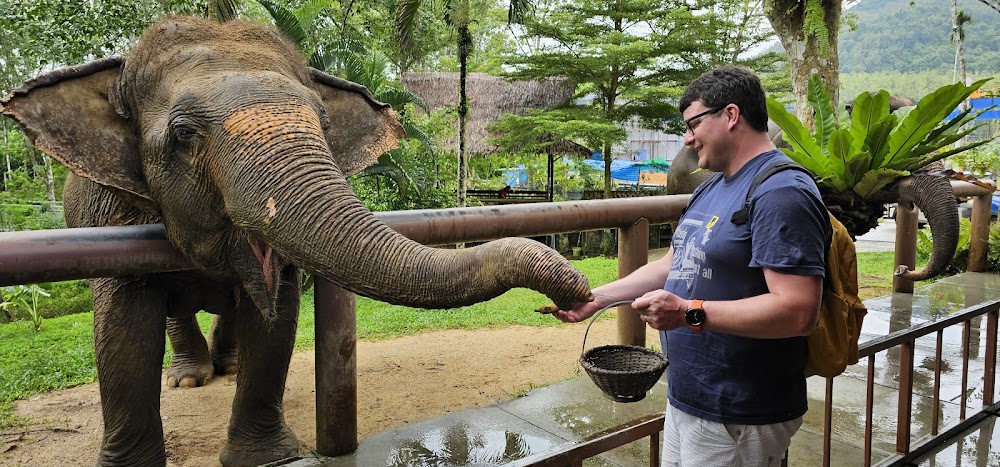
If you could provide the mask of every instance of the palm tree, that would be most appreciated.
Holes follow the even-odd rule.
[[[445,20],[456,29],[457,37],[457,55],[459,59],[459,102],[457,110],[459,121],[458,188],[458,206],[462,207],[466,206],[466,200],[468,169],[466,147],[466,128],[468,112],[468,100],[466,87],[468,59],[470,55],[473,42],[470,30],[474,8],[469,0],[446,0],[446,9]],[[424,0],[399,0],[396,16],[397,38],[403,55],[415,56],[418,48],[415,42],[414,31],[418,12]],[[510,0],[508,11],[508,24],[521,23],[531,7],[530,0]]]

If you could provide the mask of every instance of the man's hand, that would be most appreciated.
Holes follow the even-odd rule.
[[[647,293],[633,301],[631,305],[640,315],[641,319],[654,329],[668,331],[680,327],[686,326],[685,314],[690,302],[664,290],[656,290]]]

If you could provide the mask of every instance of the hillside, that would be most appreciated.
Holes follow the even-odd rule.
[[[956,50],[950,41],[951,15],[950,1],[941,0],[913,0],[913,7],[910,0],[861,0],[858,4],[844,11],[846,15],[850,15],[858,26],[855,31],[846,28],[841,32],[839,50],[842,73],[864,73],[887,72],[913,73],[923,71],[952,71]],[[997,73],[1000,69],[1000,41],[996,40],[996,31],[1000,29],[1000,14],[975,0],[959,0],[958,6],[973,18],[966,26],[965,41],[967,68],[970,74]]]

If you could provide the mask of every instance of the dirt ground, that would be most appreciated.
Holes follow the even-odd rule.
[[[359,438],[473,407],[481,407],[507,400],[528,390],[583,374],[577,362],[586,325],[580,324],[541,328],[527,327],[468,331],[458,330],[438,331],[386,341],[358,343],[358,422]],[[18,403],[17,413],[34,421],[26,432],[0,433],[0,465],[23,466],[94,465],[103,433],[97,383],[61,391],[41,394]],[[219,466],[217,457],[224,443],[236,378],[222,375],[201,388],[162,390],[161,407],[169,466]],[[285,394],[286,419],[298,436],[303,452],[315,447],[315,398],[314,353],[310,350],[294,354]],[[602,320],[592,326],[587,347],[615,342],[616,321]],[[647,343],[659,345],[654,332],[647,333]]]

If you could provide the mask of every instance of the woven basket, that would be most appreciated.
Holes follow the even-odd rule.
[[[631,345],[605,345],[583,351],[580,362],[587,374],[610,400],[627,403],[641,401],[661,377],[668,364],[667,360],[662,353],[643,347]],[[584,349],[591,325],[602,312],[610,307],[630,302],[617,302],[597,312],[592,319],[585,332]]]

